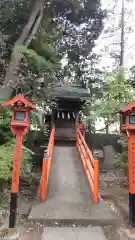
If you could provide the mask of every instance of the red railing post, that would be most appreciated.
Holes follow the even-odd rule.
[[[54,143],[54,141],[55,127],[52,128],[54,129],[52,129],[50,137],[48,146],[47,151],[44,156],[43,160],[42,169],[41,177],[40,186],[40,196],[41,200],[46,200],[47,194],[47,189],[49,174],[51,165],[52,155]]]
[[[78,128],[76,128],[76,148],[78,148]]]
[[[76,142],[77,143],[76,145],[80,153],[81,157],[85,172],[89,182],[93,195],[93,201],[94,203],[98,203],[99,201],[99,162],[98,160],[94,160],[93,156],[92,156],[91,152],[88,147],[84,138],[79,130],[80,129],[77,129]]]
[[[41,177],[40,194],[41,200],[46,200],[47,194],[47,188],[48,174],[48,155],[46,152],[44,155],[43,161],[42,172]]]
[[[94,160],[94,183],[93,181],[94,188],[93,197],[94,203],[98,203],[99,201],[99,160]]]

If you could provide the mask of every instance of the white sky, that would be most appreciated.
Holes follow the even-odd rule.
[[[118,26],[120,17],[121,9],[121,4],[122,0],[117,0],[117,4],[116,15],[112,17],[113,16],[108,17],[105,24],[105,29],[107,29],[110,25],[110,27],[113,25],[117,28],[115,36],[113,36],[113,38],[104,39],[106,35],[104,34],[104,30],[101,34],[98,40],[97,41],[97,45],[94,50],[94,52],[99,53],[101,53],[102,57],[100,64],[103,67],[107,68],[111,66],[112,62],[111,58],[109,56],[109,52],[112,50],[117,52],[119,47],[119,45],[115,45],[111,46],[112,42],[116,43],[120,42],[120,28],[117,27]],[[135,36],[135,1],[133,0],[130,3],[126,0],[125,1],[125,5],[126,13],[125,17],[126,23],[126,28],[131,27],[132,27],[132,33],[125,34],[125,67],[128,68],[135,64],[135,40],[134,42]],[[112,9],[113,4],[114,0],[101,0],[102,5],[103,9]]]
[[[112,69],[112,59],[109,54],[111,50],[112,51],[116,53],[120,51],[119,50],[120,45],[118,44],[114,44],[114,45],[111,43],[120,43],[120,37],[121,31],[119,27],[120,18],[121,10],[121,6],[122,0],[101,0],[103,10],[104,9],[111,10],[113,6],[114,1],[117,2],[117,7],[115,10],[115,15],[113,16],[110,14],[107,19],[105,19],[104,29],[96,42],[96,46],[93,50],[93,52],[101,54],[100,63],[99,61],[98,68],[100,65],[100,68],[109,71],[113,70]],[[125,62],[125,68],[129,68],[133,65],[135,65],[135,0],[125,0],[125,8],[126,12],[125,16],[126,26],[126,33],[127,29],[127,28],[131,27],[132,28],[132,32],[128,33],[125,34]],[[115,35],[112,35],[114,36],[108,38],[107,34],[105,34],[104,30],[108,30],[108,27],[112,27],[113,26],[115,30]],[[62,59],[62,64],[64,67],[67,63],[66,56],[65,59]]]

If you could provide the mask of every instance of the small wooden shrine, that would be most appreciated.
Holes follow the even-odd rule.
[[[55,99],[56,103],[56,107],[53,108],[51,117],[48,116],[48,120],[51,120],[50,124],[51,124],[55,123],[57,131],[56,132],[56,138],[59,139],[75,139],[75,123],[77,123],[79,118],[79,112],[82,108],[85,102],[85,101],[89,99],[89,94],[88,89],[85,88],[79,85],[64,85],[62,86],[56,86],[52,92],[51,93],[51,97]]]

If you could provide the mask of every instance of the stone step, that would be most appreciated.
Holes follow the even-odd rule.
[[[92,227],[90,226],[86,228],[79,227],[75,228],[73,227],[45,227],[43,230],[42,237],[41,235],[41,240],[70,240],[82,240],[86,239],[93,240],[107,240],[106,236],[105,236],[103,231],[101,227]]]
[[[33,230],[26,232],[21,232],[21,234],[19,238],[19,240],[60,240],[82,240],[86,239],[91,240],[107,240],[102,228],[98,226],[78,227],[60,227],[56,226],[58,227],[44,227],[38,230],[38,229]],[[18,238],[14,239],[17,240]],[[10,240],[10,239],[11,238],[7,239]]]

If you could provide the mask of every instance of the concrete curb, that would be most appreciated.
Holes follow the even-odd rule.
[[[86,219],[43,219],[33,218],[29,218],[30,221],[34,222],[38,222],[42,225],[45,225],[49,227],[50,226],[56,226],[56,222],[58,226],[61,227],[73,226],[74,224],[77,228],[78,226],[87,227],[91,225],[94,226],[100,226],[102,227],[110,225],[115,226],[116,226],[117,222],[116,218],[114,217],[115,218],[107,219],[100,219],[96,218]]]

